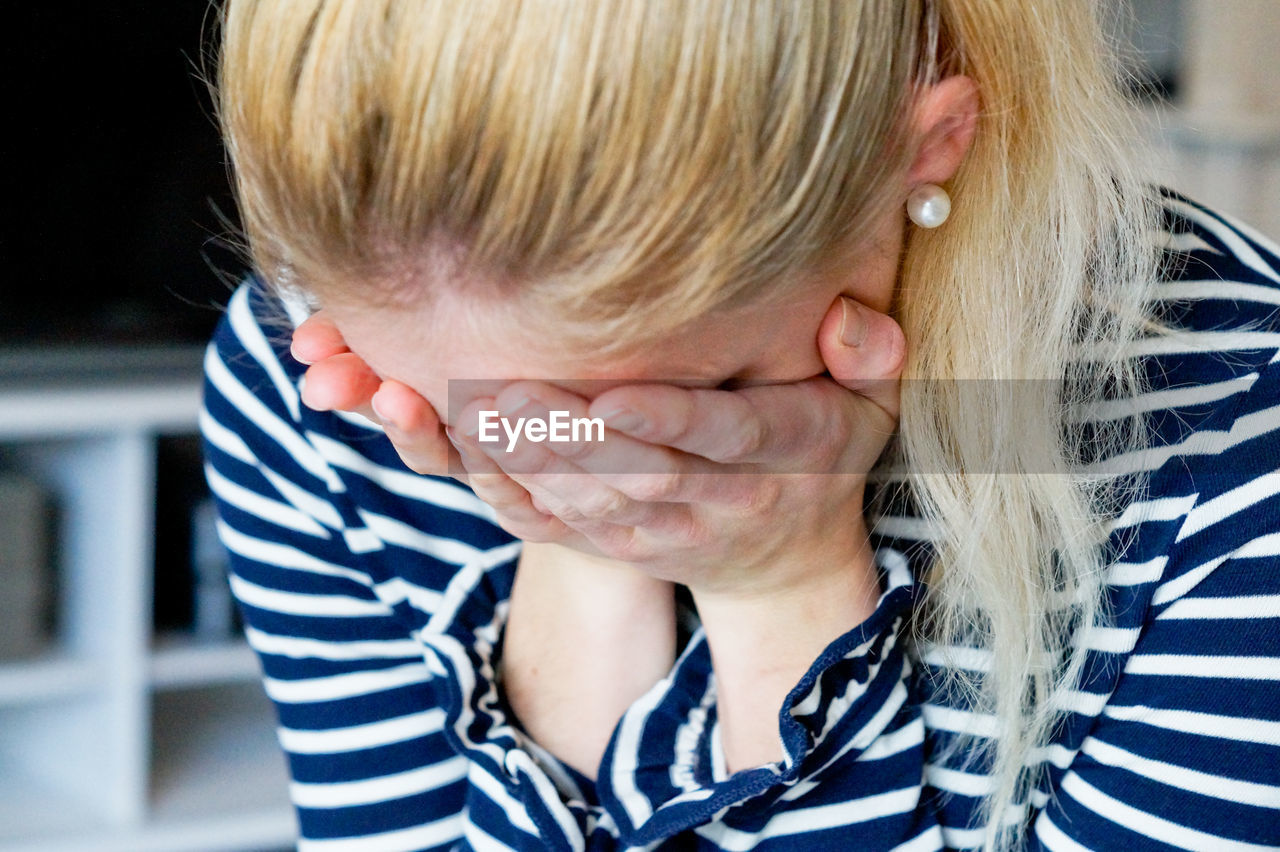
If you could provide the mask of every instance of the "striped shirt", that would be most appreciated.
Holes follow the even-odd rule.
[[[220,535],[231,556],[231,583],[278,715],[305,852],[437,849],[970,849],[980,845],[984,831],[973,819],[990,778],[947,746],[955,736],[996,736],[996,721],[928,688],[940,666],[982,666],[980,649],[933,649],[920,656],[903,640],[929,559],[928,528],[906,512],[881,518],[873,533],[883,590],[873,615],[827,646],[787,697],[779,715],[782,762],[727,774],[721,754],[710,656],[704,634],[696,629],[669,674],[622,715],[593,781],[568,768],[520,731],[494,678],[520,543],[497,527],[491,509],[454,480],[410,473],[380,429],[356,415],[308,410],[298,396],[304,368],[289,356],[289,339],[300,312],[275,302],[250,281],[236,293],[207,353],[204,431],[208,480],[220,509]],[[1052,849],[1263,850],[1280,844],[1280,250],[1245,227],[1169,192],[1161,240],[1168,260],[1158,296],[1160,316],[1188,333],[1152,342],[1141,354],[1153,389],[1139,401],[1159,433],[1153,449],[1120,462],[1149,487],[1111,523],[1115,554],[1107,575],[1111,621],[1078,632],[1089,650],[1082,682],[1065,699],[1051,743],[1037,751],[1045,781],[1010,818],[1025,826],[1029,847]]]

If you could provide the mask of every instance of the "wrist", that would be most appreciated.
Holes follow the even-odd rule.
[[[504,692],[526,732],[541,746],[587,776],[594,777],[608,739],[625,709],[671,670],[675,654],[675,607],[673,587],[623,564],[551,544],[526,544],[518,567],[504,639],[501,667]]]
[[[855,553],[821,569],[797,574],[791,586],[755,590],[711,593],[694,591],[694,597],[706,636],[716,677],[717,709],[726,760],[731,772],[782,759],[777,718],[787,695],[831,642],[866,620],[874,611],[881,589],[870,546],[865,539]]]
[[[513,595],[513,605],[518,600],[539,604],[546,611],[572,617],[579,626],[590,629],[594,640],[606,641],[615,637],[624,637],[637,631],[654,632],[670,617],[674,619],[674,587],[671,582],[655,578],[627,564],[601,556],[588,554],[554,543],[525,543],[522,549]]]
[[[828,644],[862,622],[873,613],[880,594],[880,583],[869,544],[864,544],[855,554],[836,565],[804,575],[790,586],[755,590],[711,593],[692,591],[717,670],[718,681],[722,681],[721,668],[729,678],[763,674],[775,670],[785,672],[793,684]]]

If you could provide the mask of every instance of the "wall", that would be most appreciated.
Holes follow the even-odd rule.
[[[1272,58],[1280,41],[1280,3],[1275,0],[1147,0],[1134,6],[1136,14],[1159,17],[1181,12],[1180,26],[1169,29],[1167,19],[1153,26],[1181,35],[1177,96],[1161,116],[1147,115],[1160,123],[1151,133],[1159,148],[1158,179],[1246,221],[1274,238],[1280,239],[1280,90]]]

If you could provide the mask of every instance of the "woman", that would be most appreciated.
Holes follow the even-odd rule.
[[[237,594],[278,710],[306,849],[561,848],[816,846],[877,849],[1161,846],[1261,849],[1276,833],[1276,552],[1277,278],[1273,249],[1245,230],[1141,181],[1092,10],[1075,0],[831,0],[827,2],[230,2],[226,12],[218,97],[259,282],[240,289],[209,355],[205,437]],[[552,442],[518,425],[556,413],[600,427],[600,438]],[[482,418],[505,423],[509,440],[487,442]]]

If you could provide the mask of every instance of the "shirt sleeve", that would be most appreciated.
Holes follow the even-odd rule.
[[[595,825],[591,791],[515,728],[494,682],[494,665],[519,545],[495,524],[490,510],[467,489],[447,479],[420,476],[405,469],[380,430],[360,418],[310,411],[300,404],[298,389],[304,369],[287,355],[293,324],[280,304],[247,285],[236,292],[206,356],[205,406],[202,416],[207,478],[220,510],[219,534],[230,555],[231,586],[244,617],[247,638],[261,660],[265,689],[277,709],[279,738],[287,757],[303,852],[359,852],[456,848],[517,849],[581,849]]]
[[[884,850],[899,848],[940,849],[941,833],[929,803],[923,800],[923,725],[912,683],[912,666],[904,650],[905,628],[916,590],[904,557],[889,548],[877,552],[883,590],[872,616],[830,644],[787,696],[778,714],[783,761],[727,775],[719,743],[714,676],[704,634],[696,633],[669,676],[626,712],[609,744],[598,780],[599,796],[618,831],[622,848],[663,844],[673,839],[725,850],[841,848]]]
[[[1217,450],[1198,457],[1187,473],[1197,497],[1173,535],[1166,569],[1152,591],[1146,618],[1109,699],[1032,827],[1036,848],[1067,850],[1118,848],[1133,850],[1234,850],[1238,852],[1280,848],[1280,471],[1280,360],[1279,356],[1262,370],[1227,428],[1202,434],[1203,449]]]

